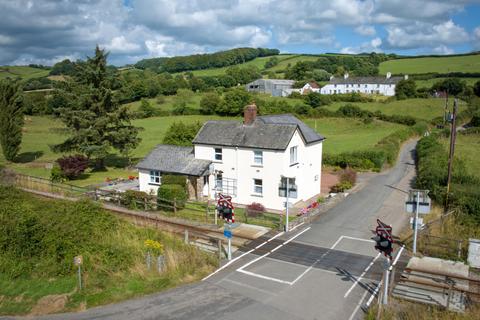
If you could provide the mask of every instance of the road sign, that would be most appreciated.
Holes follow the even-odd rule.
[[[224,236],[227,238],[232,238],[232,232],[229,230],[224,230]]]
[[[417,227],[421,229],[423,229],[424,225],[423,222],[423,218],[418,218],[417,221]],[[414,225],[414,218],[412,217],[410,217],[410,223],[412,227],[413,230],[415,226]]]
[[[80,256],[75,256],[73,261],[75,266],[80,266],[83,262],[83,258],[80,254]]]
[[[377,219],[377,223],[378,225],[376,228],[375,233],[379,236],[387,238],[389,241],[393,241],[392,234],[392,226],[388,225]]]

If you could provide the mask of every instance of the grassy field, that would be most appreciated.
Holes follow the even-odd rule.
[[[480,154],[480,134],[474,134],[466,135],[458,134],[457,137],[455,147],[455,157],[462,159],[465,163],[469,174],[475,175],[480,178],[480,160],[479,162]],[[449,148],[449,138],[445,138],[441,140],[447,151]]]
[[[385,74],[388,72],[395,74],[401,73],[408,74],[414,74],[435,72],[439,73],[460,72],[480,72],[480,54],[475,55],[448,57],[433,57],[417,58],[399,59],[382,62],[379,67],[380,74]]]
[[[147,99],[152,106],[157,109],[163,111],[171,112],[173,110],[175,101],[177,97],[175,94],[171,96],[165,96],[163,102],[159,103],[157,98]],[[189,102],[187,102],[187,108],[198,110],[200,107],[200,101],[203,96],[203,93],[194,93],[191,98]],[[126,104],[132,111],[137,111],[142,101],[137,101]]]
[[[12,188],[0,187],[0,221],[4,232],[0,243],[3,249],[0,253],[0,315],[12,315],[25,314],[36,315],[54,312],[77,311],[171,288],[178,285],[195,281],[212,271],[218,264],[217,258],[213,255],[202,252],[193,246],[185,245],[183,241],[169,234],[150,229],[137,227],[88,202],[72,202],[39,198]],[[148,271],[145,260],[147,249],[143,242],[148,239],[155,240],[163,245],[166,264],[162,273],[157,272],[156,263]],[[81,291],[77,289],[76,269],[72,262],[75,255],[83,255],[82,273],[83,277],[83,287]]]
[[[50,177],[50,167],[53,161],[61,156],[52,152],[48,146],[59,143],[64,139],[63,125],[60,121],[47,117],[32,116],[27,118],[24,130],[24,135],[18,162],[7,164],[0,152],[0,165],[5,165],[22,173],[46,178]],[[361,121],[350,119],[338,119],[327,118],[318,120],[308,119],[304,121],[329,139],[325,143],[325,152],[336,153],[348,150],[359,150],[373,146],[379,140],[397,129],[399,125],[381,122],[364,125]],[[153,149],[153,147],[161,142],[166,131],[171,124],[176,121],[182,121],[186,123],[203,122],[212,119],[233,119],[231,118],[221,118],[217,116],[204,116],[194,115],[190,116],[157,117],[134,120],[134,125],[145,129],[139,133],[142,141],[133,154],[134,160],[140,159]],[[74,185],[84,186],[104,182],[106,178],[124,178],[137,173],[122,168],[120,160],[113,156],[107,160],[108,171],[99,172],[87,172],[82,179],[71,181]]]
[[[403,127],[402,125],[379,121],[375,121],[369,124],[365,124],[360,120],[341,118],[325,118],[321,119],[308,119],[304,120],[308,125],[327,138],[323,145],[323,153],[336,154],[348,151],[355,151],[368,149],[376,145],[376,143],[386,136]]]
[[[357,103],[351,103],[365,110],[368,110],[373,112],[379,110],[383,113],[389,115],[399,114],[400,115],[406,115],[425,120],[430,120],[436,117],[443,115],[445,101],[442,99],[416,99],[396,100],[389,102],[379,102]],[[348,103],[344,102],[336,102],[332,104],[324,107],[329,110],[334,111]],[[459,110],[461,111],[466,108],[466,104],[462,101],[459,102]]]
[[[43,77],[48,76],[49,70],[34,68],[26,66],[0,66],[0,79],[9,78],[17,78],[26,79]]]
[[[437,82],[444,80],[448,78],[432,78],[434,79],[422,80],[415,80],[418,89],[419,88],[429,88],[434,84]],[[478,81],[480,81],[480,78],[460,78],[461,80],[466,82],[467,85],[472,86]]]

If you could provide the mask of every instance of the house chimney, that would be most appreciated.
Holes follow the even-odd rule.
[[[405,75],[404,76],[404,80],[408,80],[409,76],[407,74]]]
[[[387,72],[386,77],[386,79],[390,79],[391,77],[391,72]]]
[[[344,79],[347,79],[349,76],[349,74],[347,73],[344,74]]]
[[[254,102],[253,104],[247,105],[244,109],[244,125],[251,125],[255,121],[257,114],[257,107]]]

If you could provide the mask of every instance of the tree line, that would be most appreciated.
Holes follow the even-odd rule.
[[[202,54],[165,58],[157,58],[145,59],[138,61],[135,65],[136,68],[143,69],[149,69],[157,73],[168,72],[172,73],[192,70],[196,70],[212,68],[224,67],[242,63],[252,60],[258,57],[270,56],[279,54],[279,49],[255,48],[237,48],[210,54]]]

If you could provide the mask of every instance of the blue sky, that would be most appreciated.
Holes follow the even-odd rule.
[[[94,45],[98,44],[110,51],[110,63],[121,65],[132,63],[144,58],[211,52],[242,46],[279,48],[282,52],[307,53],[341,52],[345,53],[380,52],[414,55],[419,54],[443,54],[460,53],[480,50],[480,0],[328,0],[192,0],[186,1],[164,0],[1,0],[0,5],[0,65],[37,63],[49,65],[66,58],[73,60],[82,59],[93,52]]]

